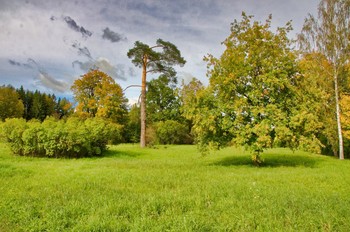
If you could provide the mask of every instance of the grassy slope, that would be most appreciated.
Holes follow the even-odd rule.
[[[105,157],[79,160],[30,158],[12,156],[4,144],[0,144],[0,231],[162,231],[253,231],[347,231],[350,227],[350,162],[298,152],[294,153],[285,149],[276,149],[269,151],[264,155],[266,166],[259,169],[251,165],[250,157],[241,150],[229,148],[202,158],[193,146],[172,146],[141,150],[135,145],[121,145],[112,147]]]

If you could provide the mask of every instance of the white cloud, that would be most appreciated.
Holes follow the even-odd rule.
[[[38,76],[38,82],[43,86],[51,90],[62,93],[69,91],[69,86],[67,82],[57,80],[49,75],[48,73],[44,72],[40,72]]]
[[[120,64],[118,65],[112,65],[110,61],[107,58],[101,57],[96,60],[91,60],[86,62],[76,61],[73,62],[73,66],[78,65],[83,71],[87,72],[92,69],[98,69],[106,73],[113,78],[122,80],[126,80],[125,70],[124,66]]]

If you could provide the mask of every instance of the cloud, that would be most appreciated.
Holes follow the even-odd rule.
[[[185,85],[186,84],[187,84],[191,82],[193,78],[195,78],[193,74],[188,72],[179,72],[178,75],[179,78],[183,80],[180,83],[183,81]]]
[[[165,24],[166,26],[171,25],[183,26],[187,27],[193,22],[199,20],[202,22],[206,19],[210,19],[213,17],[218,17],[222,12],[223,8],[221,5],[222,1],[216,0],[202,0],[198,1],[178,0],[175,1],[171,0],[163,0],[161,5],[159,1],[149,0],[151,1],[146,1],[130,0],[132,1],[127,1],[126,8],[128,12],[136,13],[138,15],[137,20],[138,20],[145,25],[156,26],[152,23],[152,19],[157,20],[154,22],[160,22]],[[234,3],[229,3],[232,5]]]
[[[173,9],[173,8],[165,9],[169,6],[173,6],[170,1],[165,3],[167,4],[159,4],[156,2],[151,1],[151,2],[130,1],[128,1],[127,5],[127,9],[130,10],[136,11],[146,16],[149,16],[153,18],[156,18],[163,21],[172,22],[176,22],[180,21],[180,17],[177,17],[178,13],[176,8]],[[172,9],[170,12],[168,9]]]
[[[16,66],[28,68],[33,69],[33,66],[31,64],[31,60],[33,59],[28,59],[28,63],[21,63],[17,61],[10,59],[8,61],[11,65]]]
[[[103,33],[102,38],[108,40],[109,40],[113,43],[116,42],[125,41],[128,39],[122,35],[111,30],[107,27],[103,30]]]
[[[128,75],[132,77],[135,77],[136,76],[136,72],[134,68],[133,67],[129,67],[128,71]]]
[[[206,84],[210,81],[206,76],[206,63],[202,61],[203,56],[208,53],[213,54],[216,58],[220,56],[225,48],[221,43],[230,34],[230,23],[235,19],[240,20],[242,11],[255,15],[255,19],[264,21],[269,14],[273,14],[273,24],[277,26],[283,26],[289,19],[293,19],[293,25],[298,32],[307,13],[317,13],[317,5],[320,0],[299,0],[291,1],[269,0],[264,1],[248,0],[236,0],[232,1],[222,0],[164,0],[160,1],[152,0],[106,0],[88,1],[22,0],[10,1],[0,0],[0,51],[0,81],[5,84],[22,85],[29,85],[35,76],[37,83],[39,74],[43,83],[56,89],[55,80],[71,83],[72,80],[93,67],[108,70],[110,76],[123,80],[128,79],[126,85],[138,81],[142,71],[136,67],[130,68],[132,64],[126,55],[128,50],[133,47],[134,41],[139,40],[146,44],[153,45],[156,39],[160,38],[174,43],[188,62],[183,68],[176,69],[181,77],[181,71],[189,73],[182,75],[187,82],[193,75],[199,79]],[[130,89],[127,97],[138,97],[139,89]],[[55,78],[51,81],[43,73]],[[76,59],[75,68],[72,68],[72,63]],[[28,56],[36,60],[27,60]],[[108,58],[110,62],[100,60]],[[32,88],[40,87],[34,84]],[[97,60],[96,57],[105,57]]]
[[[91,53],[90,52],[88,48],[86,47],[81,47],[80,43],[76,41],[76,43],[75,41],[72,45],[72,47],[77,49],[78,51],[78,55],[83,55],[91,59],[92,59]]]
[[[77,61],[79,60],[72,62],[73,66],[78,65],[80,69],[86,72],[90,71],[92,69],[98,69],[106,73],[110,76],[114,78],[122,80],[126,80],[125,74],[125,70],[124,66],[120,64],[118,65],[112,65],[109,61],[108,59],[101,57],[96,60],[92,60],[85,62]]]
[[[51,76],[42,68],[40,66],[34,59],[30,58],[28,58],[26,63],[22,63],[15,60],[9,59],[8,61],[11,65],[15,66],[28,68],[36,70],[38,73],[38,81],[41,85],[54,91],[63,92],[67,91],[69,86],[66,82],[56,80],[56,79]]]
[[[57,91],[62,93],[68,90],[69,90],[69,86],[66,82],[60,81],[57,80],[44,71],[40,70],[39,73],[38,78],[38,82],[45,87],[50,89],[54,91]]]
[[[16,61],[10,59],[8,60],[11,65],[20,66],[22,66],[22,64]]]
[[[29,64],[32,68],[34,66],[38,68],[39,70],[39,67],[37,63],[34,59],[30,58],[28,58],[27,60],[28,66]]]
[[[66,16],[65,15],[64,20],[68,25],[69,27],[75,31],[79,32],[83,35],[82,36],[86,38],[86,37],[90,37],[92,34],[93,33],[83,27],[78,25],[70,16]]]

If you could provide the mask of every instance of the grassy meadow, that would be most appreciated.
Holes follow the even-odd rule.
[[[138,145],[120,145],[111,147],[105,156],[95,158],[67,159],[34,158],[13,156],[5,144],[0,144],[0,231],[348,231],[350,227],[350,160],[340,161],[332,157],[319,156],[303,152],[293,152],[287,149],[275,149],[266,151],[263,155],[266,164],[259,168],[252,165],[249,154],[240,149],[227,148],[204,157],[199,154],[195,146],[160,146],[156,149],[140,149]]]

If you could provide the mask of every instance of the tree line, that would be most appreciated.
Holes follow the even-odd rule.
[[[37,119],[42,121],[49,116],[53,116],[59,119],[70,116],[73,112],[73,103],[66,98],[58,98],[53,94],[43,93],[37,90],[34,91],[26,90],[22,86],[17,89],[11,86],[0,86],[0,120],[4,121],[6,118],[21,117],[27,120]]]
[[[1,121],[11,118],[22,118],[28,121],[44,122],[48,118],[66,121],[71,118],[77,118],[84,120],[91,118],[101,118],[112,123],[120,125],[120,131],[115,135],[115,139],[109,138],[110,141],[136,143],[140,142],[140,132],[141,128],[140,115],[140,108],[139,104],[129,106],[120,85],[112,78],[105,73],[99,70],[91,70],[77,79],[71,87],[74,97],[74,103],[65,98],[58,98],[54,95],[43,93],[37,90],[35,91],[25,90],[22,86],[17,89],[11,86],[0,86],[0,115]],[[165,76],[160,76],[159,78],[152,80],[147,83],[148,88],[147,109],[148,118],[147,141],[147,145],[164,144],[175,144],[192,143],[193,139],[190,132],[190,126],[181,113],[181,99],[178,89],[176,76],[170,79]]]

